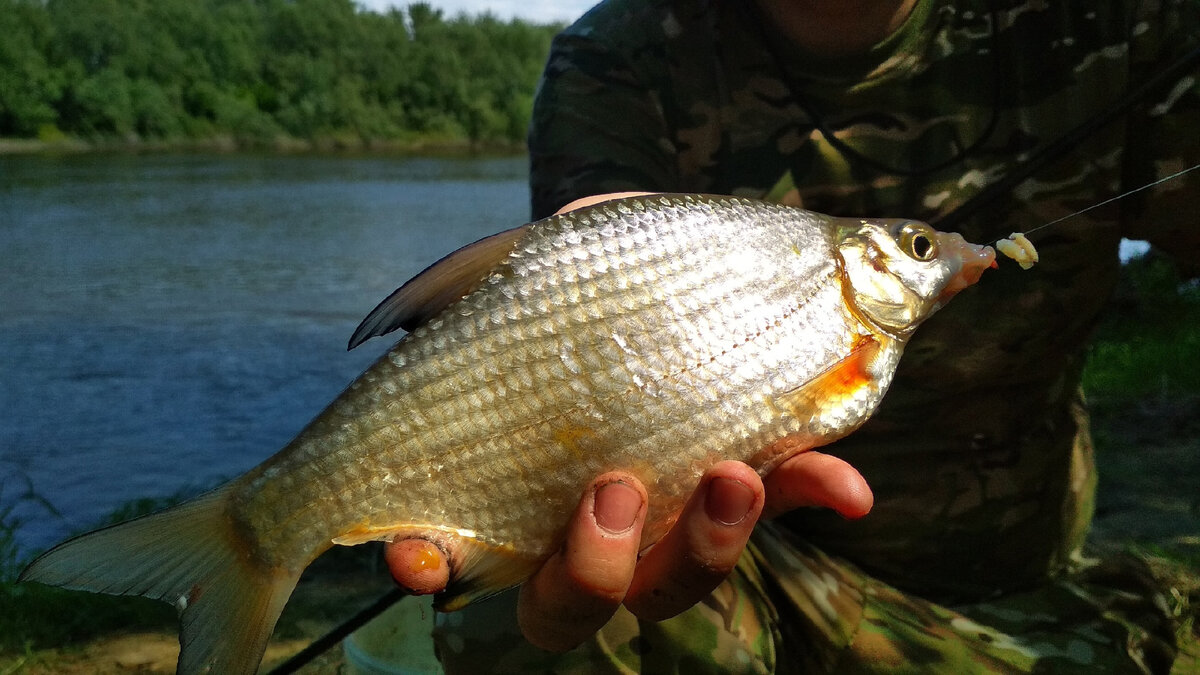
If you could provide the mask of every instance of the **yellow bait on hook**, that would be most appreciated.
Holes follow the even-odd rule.
[[[1014,260],[1025,270],[1032,268],[1039,260],[1039,255],[1036,249],[1023,233],[1014,232],[1006,239],[1001,239],[996,242],[995,247],[997,251]]]

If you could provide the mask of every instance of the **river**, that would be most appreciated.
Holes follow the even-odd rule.
[[[23,557],[99,522],[129,500],[198,491],[250,468],[282,446],[395,340],[380,337],[348,354],[345,343],[360,319],[395,287],[450,250],[491,233],[527,221],[526,159],[437,159],[133,154],[0,157],[0,525],[13,529]]]

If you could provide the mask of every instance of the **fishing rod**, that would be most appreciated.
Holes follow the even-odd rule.
[[[410,595],[401,588],[395,588],[379,598],[370,605],[364,608],[268,672],[267,675],[288,675],[294,673],[337,644],[400,600]]]
[[[1134,194],[1180,177],[1190,172],[1200,169],[1200,164],[1196,164],[1135,188],[1129,190],[1110,198],[1060,217],[1027,230],[1022,234],[1028,234],[1048,227],[1113,202],[1117,201]]]
[[[942,230],[954,230],[999,200],[1007,196],[1018,186],[1038,171],[1071,151],[1096,132],[1129,112],[1132,108],[1165,85],[1177,81],[1200,63],[1200,45],[1175,60],[1164,69],[1135,88],[1128,91],[1112,105],[1096,114],[1020,161],[1000,180],[988,186],[942,217],[931,219],[930,224]]]
[[[1134,107],[1166,84],[1177,81],[1200,63],[1200,45],[1174,61],[1154,76],[1127,92],[1113,104],[1020,161],[999,181],[990,185],[942,217],[931,220],[930,224],[942,229],[954,229],[1006,196],[1020,184],[1050,163],[1069,153],[1095,132],[1123,116]],[[409,594],[400,589],[394,589],[334,628],[270,671],[266,675],[291,675]],[[1200,167],[1197,165],[1124,193],[1030,230],[1037,230],[1180,176]]]

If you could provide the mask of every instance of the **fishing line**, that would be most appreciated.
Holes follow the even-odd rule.
[[[1025,231],[1024,234],[1035,232],[1108,204],[1182,176],[1192,171],[1200,169],[1200,163],[1146,184],[1066,215]],[[990,243],[995,244],[998,239]]]

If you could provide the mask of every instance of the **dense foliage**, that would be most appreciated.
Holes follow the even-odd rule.
[[[344,141],[355,145],[380,141],[452,140],[515,142],[523,138],[534,88],[557,26],[498,20],[490,16],[448,18],[424,3],[382,14],[364,10],[349,0],[0,0],[0,137],[52,139],[64,135],[90,139],[229,139],[243,145],[291,139]]]

